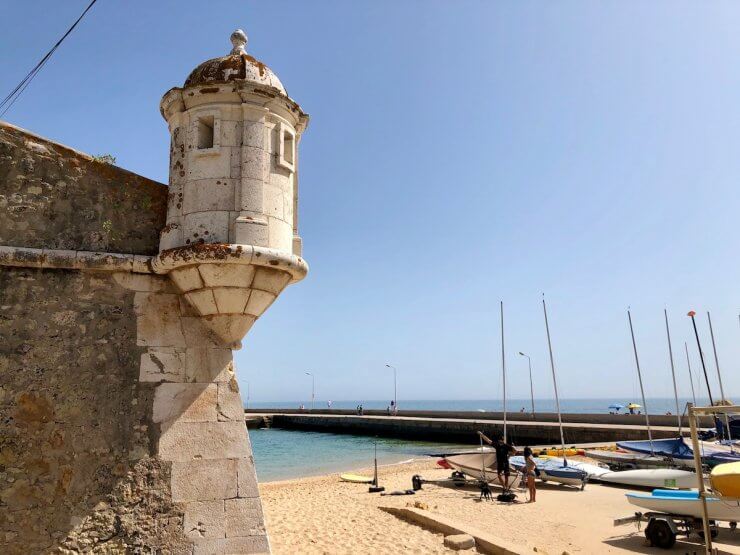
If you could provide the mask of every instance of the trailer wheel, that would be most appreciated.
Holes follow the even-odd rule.
[[[653,546],[665,549],[670,549],[676,543],[676,536],[667,522],[663,520],[652,519],[649,523],[645,531],[645,535],[651,544]]]
[[[718,537],[719,531],[716,527],[712,527],[710,530],[710,534],[712,539],[714,539]],[[699,537],[703,540],[705,537],[703,530],[698,532]]]

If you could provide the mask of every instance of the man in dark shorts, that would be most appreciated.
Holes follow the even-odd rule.
[[[516,452],[513,445],[506,443],[499,437],[494,441],[487,437],[486,435],[479,431],[478,434],[486,443],[493,446],[496,452],[497,472],[498,479],[505,491],[509,489],[509,479],[510,475],[509,456],[515,454]]]

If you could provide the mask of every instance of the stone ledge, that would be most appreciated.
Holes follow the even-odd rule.
[[[83,251],[29,248],[25,247],[0,246],[0,266],[35,268],[42,269],[61,269],[87,271],[118,272],[124,272],[144,274],[152,274],[151,263],[151,257],[140,255],[91,251]]]
[[[249,245],[218,243],[199,243],[190,245],[168,249],[161,252],[151,260],[151,266],[154,272],[160,274],[166,274],[173,270],[190,266],[209,264],[232,264],[262,266],[285,272],[291,275],[291,283],[295,283],[303,279],[308,273],[308,264],[301,257],[271,248]]]
[[[510,542],[483,531],[462,524],[450,518],[424,510],[408,507],[404,508],[394,507],[378,507],[382,510],[396,517],[434,532],[438,532],[447,535],[467,535],[474,538],[476,547],[479,552],[494,555],[523,555],[529,552]]]

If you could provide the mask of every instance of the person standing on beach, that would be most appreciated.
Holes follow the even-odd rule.
[[[529,503],[534,503],[536,500],[536,490],[535,479],[537,471],[537,467],[533,457],[532,449],[528,446],[524,448],[523,453],[525,463],[524,470],[524,475],[526,480],[526,484],[529,492]]]
[[[478,433],[482,440],[493,446],[496,452],[497,472],[498,480],[502,485],[505,492],[509,489],[509,481],[510,473],[509,456],[516,453],[513,445],[506,443],[498,436],[495,442],[480,431]]]

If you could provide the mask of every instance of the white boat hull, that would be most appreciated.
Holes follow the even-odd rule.
[[[575,478],[560,476],[556,476],[551,474],[546,470],[540,470],[540,480],[544,482],[549,482],[549,481],[571,486],[579,487],[583,486],[584,482],[581,478]]]
[[[539,471],[539,475],[538,479],[544,482],[552,482],[570,486],[583,487],[587,472],[569,461],[566,467],[562,466],[562,459],[540,458],[539,457],[534,459]],[[520,456],[511,458],[511,465],[518,470],[523,471],[525,464],[524,458]]]
[[[697,477],[695,473],[683,470],[654,468],[655,469],[641,469],[611,472],[607,472],[596,478],[602,482],[621,485],[650,488],[668,488],[689,489],[697,486]]]
[[[649,494],[627,494],[628,501],[638,507],[656,512],[702,518],[702,510],[701,501],[697,498],[687,499],[654,496]],[[740,501],[727,501],[714,498],[709,498],[706,503],[710,520],[737,522],[740,521]]]
[[[568,465],[574,468],[580,469],[586,472],[590,480],[597,480],[600,476],[610,472],[612,472],[607,468],[579,461],[568,460]]]
[[[484,448],[473,451],[447,456],[443,458],[452,468],[472,478],[485,481],[492,484],[502,485],[498,479],[496,464],[496,455],[494,450]],[[512,469],[509,481],[510,486],[513,484],[519,473]]]

